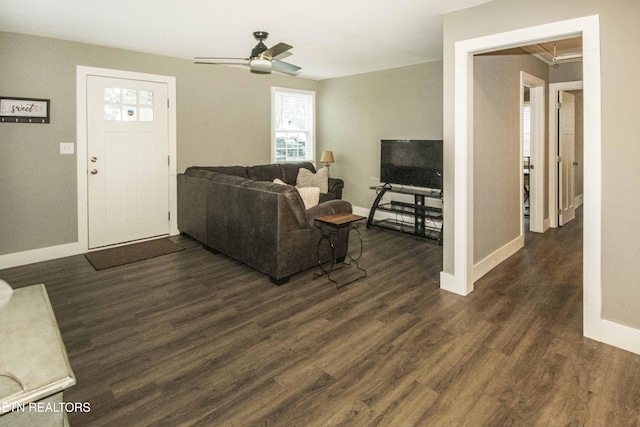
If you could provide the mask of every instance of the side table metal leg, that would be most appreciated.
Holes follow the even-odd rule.
[[[326,275],[327,279],[336,285],[337,289],[339,286],[338,282],[330,278],[330,272],[334,270],[335,264],[335,249],[334,245],[331,241],[328,236],[323,234],[321,238],[319,239],[317,249],[318,260],[318,264],[320,269],[320,273],[313,273],[313,279]],[[327,270],[323,265],[321,255],[321,245],[323,240],[326,240],[329,244],[331,248],[332,253],[331,260],[331,265]]]
[[[348,265],[355,264],[356,268],[364,273],[363,275],[344,284],[341,286],[344,286],[353,282],[367,277],[367,273],[366,270],[360,267],[358,261],[361,257],[363,252],[363,243],[362,236],[358,227],[360,224],[354,226],[352,224],[349,228],[349,232],[354,231],[357,233],[359,242],[359,252],[356,257],[353,256],[349,248],[347,248],[347,256],[348,260],[345,260],[345,264]]]

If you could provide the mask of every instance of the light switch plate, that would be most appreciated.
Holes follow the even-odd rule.
[[[75,146],[76,145],[72,142],[64,142],[60,143],[60,154],[74,154]]]

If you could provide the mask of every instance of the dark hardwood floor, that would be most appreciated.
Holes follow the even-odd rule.
[[[96,272],[82,255],[0,271],[0,277],[17,287],[45,282],[78,383],[66,392],[66,401],[91,403],[90,413],[70,413],[71,426],[129,426],[164,425],[242,426],[265,425],[292,426],[346,425],[434,426],[571,425],[617,426],[640,424],[640,357],[582,337],[582,226],[580,218],[565,227],[525,238],[527,247],[482,278],[471,295],[463,298],[438,288],[443,252],[436,242],[377,228],[363,231],[365,250],[360,264],[367,269],[368,277],[338,290],[324,278],[312,279],[312,270],[295,275],[288,284],[276,288],[267,277],[220,254],[212,254],[188,237],[172,237],[184,251],[125,266]]]

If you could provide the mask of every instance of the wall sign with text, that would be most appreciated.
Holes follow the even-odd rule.
[[[11,123],[50,123],[50,100],[46,99],[16,98],[4,97],[0,97],[0,122]]]

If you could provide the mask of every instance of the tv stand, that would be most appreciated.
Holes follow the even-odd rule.
[[[377,196],[373,203],[368,217],[367,228],[376,226],[434,239],[442,245],[442,225],[443,221],[442,206],[442,190],[435,190],[385,184],[369,188],[376,190]],[[413,203],[398,201],[391,201],[387,203],[380,203],[386,192],[411,195],[415,198]],[[374,220],[375,211],[382,211],[396,213],[395,218],[389,218],[378,220]],[[426,199],[437,199],[439,207],[425,205]],[[408,221],[406,217],[410,217],[414,222]]]

